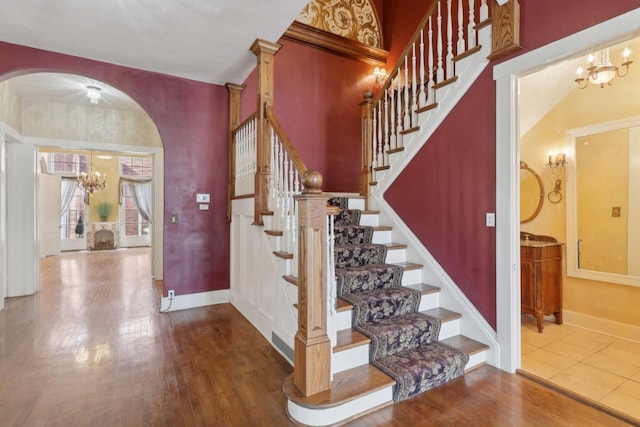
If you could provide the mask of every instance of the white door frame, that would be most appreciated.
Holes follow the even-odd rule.
[[[588,53],[593,50],[615,44],[640,34],[640,8],[639,8],[499,64],[494,67],[494,79],[496,83],[496,281],[497,335],[499,346],[499,359],[498,367],[509,372],[514,372],[520,368],[520,271],[519,248],[519,158],[518,101],[517,88],[518,78],[539,70],[553,63]]]

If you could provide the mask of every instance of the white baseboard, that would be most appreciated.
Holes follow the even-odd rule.
[[[567,310],[563,310],[563,323],[573,326],[579,327],[607,335],[611,335],[616,337],[633,341],[640,342],[640,327],[615,321],[600,318],[585,314]]]
[[[180,295],[176,295],[172,302],[166,297],[161,297],[161,304],[160,311],[165,312],[180,310],[230,302],[230,289],[223,289],[225,290],[210,291]]]

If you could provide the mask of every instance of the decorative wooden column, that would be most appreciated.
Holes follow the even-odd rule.
[[[235,173],[236,175],[235,164],[236,147],[235,143],[234,132],[240,123],[240,96],[246,85],[239,85],[227,82],[226,87],[229,93],[229,133],[228,137],[229,143],[229,170],[228,191],[227,222],[231,222],[231,212],[232,200],[235,195]]]
[[[492,9],[492,51],[488,58],[492,60],[506,55],[514,51],[523,48],[520,44],[520,8],[518,0],[510,0],[503,5],[499,5],[496,0],[493,0]]]
[[[254,225],[263,225],[262,216],[267,210],[268,184],[270,174],[269,143],[265,107],[273,105],[273,91],[274,87],[273,68],[273,57],[282,46],[278,44],[257,39],[251,47],[251,51],[257,56],[257,119],[256,140],[257,144],[256,151],[256,157],[257,166],[255,178],[254,195],[255,204],[254,209]]]
[[[365,209],[368,209],[369,203],[369,193],[372,174],[371,168],[372,160],[372,140],[373,124],[372,120],[373,102],[373,93],[370,89],[364,92],[364,101],[360,103],[361,111],[362,141],[362,167],[360,175],[359,190],[361,196],[365,197]]]
[[[331,385],[331,343],[327,333],[327,224],[327,202],[329,197],[321,192],[322,178],[318,171],[307,171],[303,177],[304,190],[301,195],[296,196],[299,226],[298,261],[298,331],[295,337],[294,348],[295,352],[294,383],[300,392],[307,396],[329,389]]]

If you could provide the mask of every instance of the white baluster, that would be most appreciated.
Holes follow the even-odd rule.
[[[288,243],[287,252],[292,254],[294,251],[294,247],[293,245],[294,241],[293,218],[295,215],[295,201],[293,197],[294,195],[294,165],[292,160],[289,160],[290,165],[289,170],[289,184],[288,186],[289,190],[288,197],[289,201],[288,208],[289,208],[287,213],[289,221],[288,222],[289,226],[287,231],[288,240],[287,238]]]
[[[389,140],[386,136],[386,131],[383,136],[383,130],[386,126],[387,122],[387,116],[385,116],[383,121],[382,114],[382,102],[381,98],[378,102],[378,139],[383,142],[382,151],[383,155],[382,159],[383,159],[385,165],[389,165]]]
[[[437,74],[436,79],[437,83],[441,83],[444,79],[443,58],[443,53],[442,26],[441,5],[441,1],[438,1],[437,31]]]
[[[475,24],[476,26],[475,17],[475,0],[469,0],[469,16],[467,34],[468,44],[467,42],[468,49],[473,49],[476,45],[476,35]]]
[[[402,129],[403,131],[402,124],[402,98],[400,90],[401,84],[402,83],[401,78],[401,73],[399,68],[398,70],[396,82],[397,87],[396,96],[396,109],[395,113],[397,118],[396,122],[397,122],[396,134],[397,136],[397,147],[401,147],[403,140]]]
[[[378,163],[381,167],[387,165],[388,157],[387,159],[388,154],[385,151],[384,146],[384,142],[382,136],[382,109],[381,100],[379,100],[377,110],[378,115],[377,124],[377,137],[379,148],[379,156]]]
[[[391,147],[395,149],[398,147],[396,139],[396,128],[395,124],[396,114],[395,107],[396,109],[395,100],[394,80],[391,80],[389,87],[390,95],[391,98],[390,103],[390,127],[391,131],[390,142]]]
[[[408,68],[408,56],[405,56],[404,67],[404,126],[405,131],[406,130],[411,128],[411,121],[409,103],[409,91]]]
[[[417,106],[418,98],[417,88],[416,65],[416,45],[417,44],[413,43],[412,48],[412,83],[411,87],[412,91],[411,98],[412,102],[411,109],[411,122],[414,127],[417,123],[417,114],[418,104]]]
[[[428,32],[428,68],[427,99],[430,105],[431,104],[435,103],[435,91],[433,87],[435,83],[433,79],[434,64],[433,51],[433,39],[432,18],[433,17],[429,16],[428,21],[428,25],[429,29]]]
[[[384,102],[384,134],[385,148],[384,148],[387,158],[387,164],[388,162],[388,152],[391,147],[390,148],[389,130],[388,99],[385,91]]]
[[[379,164],[378,161],[378,154],[377,131],[377,108],[374,107],[372,117],[372,167],[372,178],[375,182],[376,170]]]
[[[282,145],[280,141],[278,141],[278,154],[279,160],[278,165],[277,198],[278,196],[277,210],[274,214],[274,218],[277,222],[278,226],[277,230],[284,231],[284,227],[285,225],[283,219],[284,205],[285,201],[283,197],[285,159]],[[281,242],[282,245],[282,239]]]
[[[481,1],[480,14],[480,22],[483,22],[488,19],[489,15],[488,14],[488,9],[487,0],[483,0]]]
[[[452,38],[453,37],[452,22],[452,11],[451,13],[452,5],[452,0],[447,0],[447,45],[446,68],[446,75],[447,79],[454,77],[453,51]]]
[[[420,32],[420,77],[419,81],[420,87],[419,91],[418,106],[423,108],[426,104],[427,95],[425,89],[425,66],[424,43],[424,28]]]
[[[463,21],[464,17],[462,0],[458,0],[458,30],[457,53],[459,55],[465,52],[464,28],[464,24]]]

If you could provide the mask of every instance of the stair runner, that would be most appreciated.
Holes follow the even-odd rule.
[[[386,246],[372,243],[373,227],[359,225],[361,210],[347,208],[347,198],[332,197],[328,204],[340,207],[340,213],[334,218],[337,295],[353,305],[353,328],[369,337],[371,341],[370,363],[387,374],[396,381],[393,397],[396,402],[404,400],[461,376],[469,359],[466,353],[438,341],[440,320],[418,312],[422,292],[401,285],[403,271],[401,267],[385,263]]]

